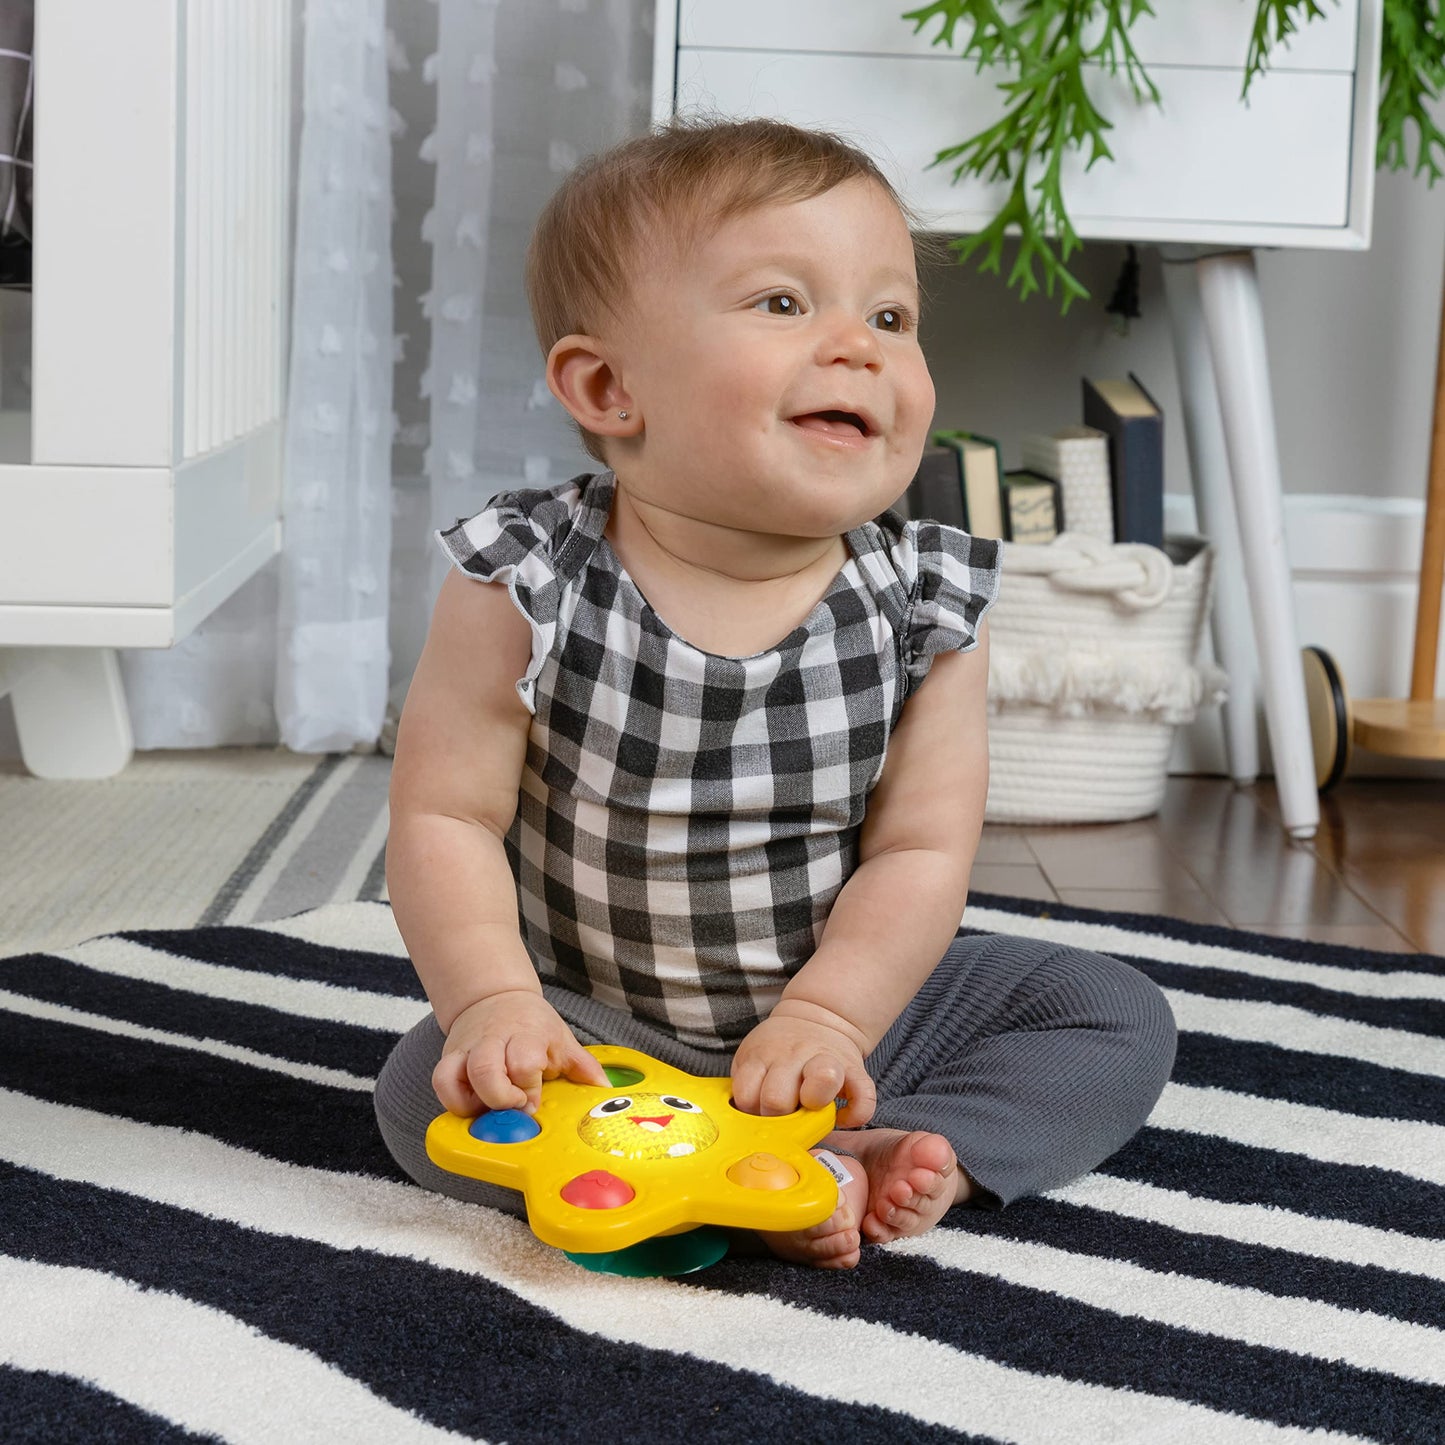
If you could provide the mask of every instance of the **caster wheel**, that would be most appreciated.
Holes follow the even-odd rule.
[[[1336,785],[1346,770],[1352,749],[1353,722],[1348,694],[1339,671],[1330,655],[1321,648],[1307,647],[1301,651],[1318,792],[1324,793]]]

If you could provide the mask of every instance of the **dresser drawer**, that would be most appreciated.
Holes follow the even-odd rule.
[[[1126,80],[1090,66],[1086,79],[1092,100],[1115,126],[1106,136],[1114,157],[1087,170],[1076,153],[1065,164],[1064,190],[1071,220],[1083,238],[1360,247],[1368,244],[1377,91],[1379,0],[1347,0],[1282,48],[1243,104],[1239,93],[1253,7],[1244,0],[1190,0],[1138,25],[1136,43],[1162,96],[1162,106],[1137,103]],[[878,158],[931,230],[948,233],[976,232],[994,216],[1008,191],[1005,184],[971,178],[954,185],[950,166],[932,166],[937,151],[980,132],[1004,112],[998,72],[978,73],[956,53],[927,43],[937,24],[918,37],[887,7],[861,0],[797,0],[766,6],[758,0],[684,0],[670,11],[665,0],[658,19],[669,22],[673,75],[660,75],[657,113],[703,109],[731,115],[767,115],[837,131],[857,141]]]
[[[918,32],[900,14],[913,6],[874,0],[681,0],[676,5],[676,43],[683,48],[731,48],[766,51],[882,55],[958,55],[932,43],[942,27],[935,19]],[[1142,16],[1129,28],[1134,47],[1146,65],[1230,68],[1243,72],[1255,9],[1254,0],[1168,0],[1156,16]],[[1270,69],[1354,72],[1359,0],[1341,0],[1328,6],[1326,18],[1308,24],[1270,57]]]
[[[1238,103],[1239,75],[1216,69],[1173,69],[1159,76],[1166,107],[1139,106],[1125,85],[1101,72],[1091,74],[1091,96],[1117,127],[1108,137],[1116,159],[1086,169],[1077,154],[1065,166],[1064,185],[1071,216],[1080,234],[1169,239],[1172,226],[1200,223],[1344,227],[1348,212],[1352,77],[1329,73],[1272,73],[1253,91],[1249,107]],[[845,133],[882,160],[932,230],[972,230],[983,224],[1006,198],[1006,186],[970,178],[955,187],[948,167],[928,168],[938,150],[989,126],[1001,110],[996,83],[951,59],[684,49],[678,55],[678,107],[773,116]]]

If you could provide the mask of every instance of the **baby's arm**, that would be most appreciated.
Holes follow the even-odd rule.
[[[563,1076],[605,1085],[605,1074],[543,997],[535,969],[519,935],[515,885],[502,843],[515,813],[531,718],[514,687],[530,663],[530,630],[501,585],[476,582],[451,573],[443,586],[399,726],[391,786],[386,878],[397,924],[448,1043],[432,1079],[442,1105],[463,1115],[487,1108],[536,1107],[542,1079]]]
[[[773,1115],[804,1105],[818,1108],[840,1094],[850,1101],[838,1118],[843,1127],[864,1125],[874,1110],[874,1090],[862,1063],[938,963],[958,929],[981,829],[988,785],[987,717],[988,638],[985,625],[975,650],[939,655],[920,689],[908,701],[890,742],[882,776],[870,797],[860,837],[859,864],[834,903],[816,953],[789,982],[775,1010],[741,1043],[733,1063],[734,1098],[745,1111]]]

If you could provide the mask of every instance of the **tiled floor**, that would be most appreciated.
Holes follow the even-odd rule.
[[[1170,778],[1162,811],[1154,817],[1124,824],[986,828],[973,877],[974,889],[1115,910],[1166,914],[1195,921],[1234,925],[1260,932],[1391,951],[1445,952],[1445,781],[1348,779],[1322,800],[1322,827],[1311,844],[1292,844],[1283,832],[1271,783],[1240,789],[1219,778]]]

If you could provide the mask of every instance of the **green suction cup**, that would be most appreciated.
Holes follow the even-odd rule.
[[[728,1249],[728,1236],[724,1230],[710,1226],[701,1226],[682,1233],[658,1236],[620,1250],[596,1253],[565,1252],[570,1260],[590,1271],[629,1277],[658,1277],[682,1275],[711,1266],[724,1257]]]

